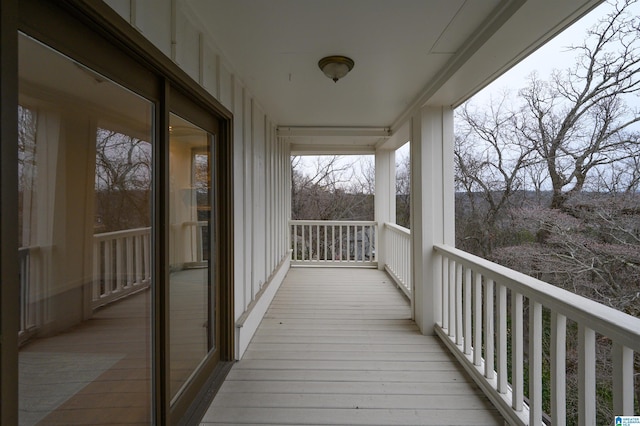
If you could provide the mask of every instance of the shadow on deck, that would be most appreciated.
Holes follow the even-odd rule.
[[[436,336],[422,336],[411,318],[409,303],[384,272],[370,269],[324,268],[291,268],[242,360],[234,366],[202,421],[202,425],[226,424],[385,425],[494,425],[505,423],[497,412]]]

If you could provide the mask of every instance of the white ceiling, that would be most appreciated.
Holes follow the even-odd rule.
[[[335,139],[335,128],[398,128],[413,108],[433,101],[447,105],[460,103],[598,3],[596,0],[426,0],[186,0],[186,5],[213,39],[229,67],[237,74],[274,121],[282,128],[313,127],[310,136],[323,135],[318,129],[331,128]],[[355,61],[354,70],[336,84],[324,76],[317,65],[318,60],[327,55],[346,55]]]

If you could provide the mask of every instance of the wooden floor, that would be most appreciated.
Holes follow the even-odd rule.
[[[202,421],[201,425],[239,424],[304,425],[496,425],[504,423],[498,413],[458,365],[436,337],[421,335],[411,318],[408,302],[384,272],[368,269],[291,268],[242,360],[234,366]]]

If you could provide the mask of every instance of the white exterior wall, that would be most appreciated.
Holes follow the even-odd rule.
[[[234,114],[234,225],[236,349],[236,357],[240,359],[289,267],[289,240],[288,221],[290,213],[289,168],[289,149],[287,143],[276,135],[276,125],[268,111],[264,111],[259,101],[252,96],[251,91],[234,72],[222,54],[216,48],[216,42],[204,31],[204,27],[192,13],[187,4],[178,0],[104,0],[111,7],[206,90]]]

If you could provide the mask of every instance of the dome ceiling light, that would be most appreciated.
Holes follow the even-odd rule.
[[[335,55],[337,56],[330,56],[322,58],[318,63],[319,67],[326,76],[336,82],[340,79],[344,77],[354,66],[354,61],[348,57]]]

